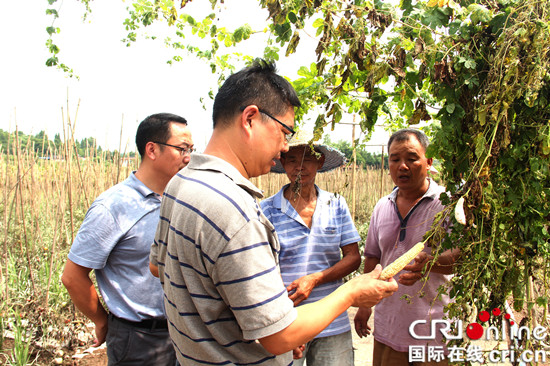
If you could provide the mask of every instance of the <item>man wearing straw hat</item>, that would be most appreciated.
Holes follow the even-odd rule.
[[[288,296],[278,268],[280,246],[273,226],[262,212],[256,199],[263,197],[261,191],[250,182],[249,178],[268,173],[280,155],[288,150],[288,143],[294,134],[294,108],[300,105],[296,92],[288,81],[275,73],[275,65],[258,59],[250,66],[228,77],[216,95],[213,108],[214,129],[204,153],[195,155],[189,165],[175,176],[167,185],[161,208],[161,215],[150,257],[152,271],[157,271],[165,292],[165,306],[170,330],[179,362],[183,365],[291,365],[292,351],[316,335],[349,307],[365,303],[375,304],[397,290],[396,282],[379,281],[381,266],[368,275],[356,277],[322,300],[296,309]]]
[[[332,170],[344,164],[345,160],[344,155],[336,149],[313,141],[313,135],[301,129],[289,145],[289,151],[281,154],[280,161],[270,171],[278,173],[286,173],[290,181],[276,194],[261,202],[263,212],[274,225],[281,244],[281,250],[279,258],[282,277],[290,298],[296,306],[317,301],[327,296],[343,284],[343,278],[358,268],[361,261],[358,245],[360,237],[355,227],[346,202],[342,196],[322,190],[315,183],[316,173]],[[307,343],[302,357],[293,363],[300,366],[306,361],[308,366],[354,366],[354,359],[351,329],[347,312],[343,312],[314,339]]]
[[[136,143],[141,159],[138,169],[125,180],[101,194],[89,208],[69,253],[62,280],[77,308],[95,323],[95,339],[92,346],[96,347],[107,341],[108,365],[176,365],[176,359],[164,312],[162,287],[156,278],[151,275],[148,266],[150,248],[158,221],[162,194],[167,183],[177,172],[188,164],[193,147],[193,141],[185,119],[173,114],[161,113],[149,116],[139,125],[136,136]],[[108,310],[103,307],[89,274],[94,269],[99,290]]]

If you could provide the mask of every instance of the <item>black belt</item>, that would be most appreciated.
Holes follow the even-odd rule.
[[[168,324],[166,319],[147,319],[137,322],[132,321],[125,319],[117,317],[111,313],[112,314],[108,314],[113,317],[112,318],[117,320],[125,324],[138,328],[143,328],[152,330],[157,329],[168,329]]]

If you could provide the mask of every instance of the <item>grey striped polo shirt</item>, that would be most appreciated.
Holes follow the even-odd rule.
[[[158,265],[160,278],[165,294],[165,305],[171,335],[179,361],[182,365],[287,365],[292,363],[292,352],[276,357],[265,350],[257,340],[283,330],[296,319],[297,314],[283,284],[278,264],[279,243],[273,226],[262,213],[256,199],[263,196],[261,191],[239,173],[233,166],[221,159],[208,155],[194,154],[189,165],[178,173],[167,185],[161,205],[160,219],[150,257],[151,263]]]

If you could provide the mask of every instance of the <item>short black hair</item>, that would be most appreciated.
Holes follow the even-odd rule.
[[[181,123],[187,125],[187,120],[180,116],[169,113],[158,113],[149,116],[142,121],[138,127],[136,135],[136,145],[141,158],[143,158],[146,144],[153,141],[161,142],[165,143],[170,137],[170,123]]]
[[[408,141],[411,135],[415,136],[422,146],[425,153],[430,142],[426,134],[422,131],[417,129],[410,128],[406,128],[397,131],[392,134],[389,139],[387,147],[389,154],[391,144],[395,141],[398,142],[404,141]]]
[[[219,90],[215,98],[213,108],[213,124],[215,129],[218,126],[227,126],[235,115],[240,112],[249,105],[256,105],[260,108],[273,115],[280,115],[286,113],[290,106],[297,107],[301,105],[295,90],[287,80],[277,74],[275,64],[261,59],[256,59],[251,66],[245,68],[227,78]]]

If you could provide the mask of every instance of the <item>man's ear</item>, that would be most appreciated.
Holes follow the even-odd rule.
[[[252,126],[255,121],[260,113],[258,107],[255,105],[248,105],[241,113],[239,123],[240,126],[243,130],[249,137],[252,133]]]
[[[160,151],[160,147],[155,143],[150,141],[145,145],[144,157],[147,157],[148,159],[153,161],[157,159],[157,156]]]
[[[427,159],[428,167],[427,167],[429,171],[430,169],[433,164],[433,158],[429,158]]]

